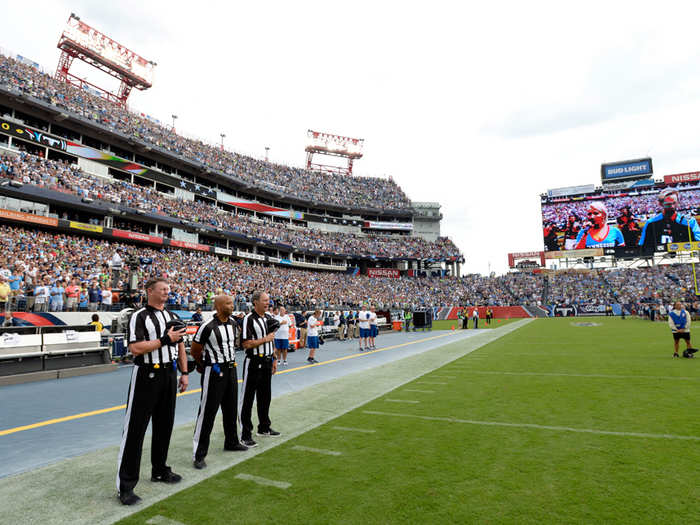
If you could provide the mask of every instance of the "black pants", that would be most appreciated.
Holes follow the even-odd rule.
[[[478,318],[473,318],[473,328],[476,329],[478,328]]]
[[[244,359],[243,373],[242,399],[240,413],[242,430],[241,439],[251,439],[253,427],[252,418],[252,406],[255,398],[257,402],[258,432],[270,430],[269,408],[271,397],[272,357],[260,357],[255,355]]]
[[[152,475],[157,476],[165,474],[169,469],[166,463],[174,420],[177,390],[177,374],[171,364],[163,364],[158,370],[148,365],[134,365],[130,384],[122,438],[118,460],[117,489],[120,493],[132,490],[138,484],[144,435],[152,417],[152,442],[151,453]]]
[[[237,368],[234,363],[222,363],[218,365],[220,372],[216,372],[212,366],[206,366],[201,378],[202,388],[198,416],[196,422],[193,443],[193,460],[200,460],[206,457],[210,441],[210,436],[219,407],[221,408],[225,440],[224,446],[231,447],[239,442],[236,427],[238,404]]]

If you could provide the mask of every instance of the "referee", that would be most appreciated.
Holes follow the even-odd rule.
[[[274,332],[268,333],[267,322],[268,318],[266,314],[269,304],[269,295],[263,292],[255,291],[252,296],[254,310],[244,317],[242,331],[242,345],[246,353],[242,372],[243,380],[240,416],[242,428],[241,437],[243,444],[251,448],[258,444],[252,439],[253,424],[252,419],[252,407],[254,399],[257,399],[258,427],[257,436],[279,436],[280,433],[272,429],[269,414],[269,409],[271,398],[271,377],[276,373],[277,365],[274,354],[273,344]]]
[[[225,439],[224,450],[235,451],[244,451],[248,448],[239,442],[236,428],[238,397],[237,373],[235,357],[235,343],[238,326],[230,317],[233,312],[233,299],[225,294],[214,297],[215,316],[200,326],[193,340],[190,353],[199,366],[204,370],[201,377],[202,386],[198,416],[196,422],[193,443],[193,464],[196,469],[206,468],[205,458],[209,449],[210,437],[217,412],[221,407]]]
[[[182,477],[173,472],[166,463],[174,419],[178,383],[176,369],[177,360],[182,371],[179,382],[180,393],[188,388],[187,363],[184,345],[181,341],[186,332],[184,326],[179,329],[172,327],[166,330],[167,322],[179,319],[176,315],[164,309],[170,290],[167,280],[159,278],[146,282],[147,305],[133,313],[128,324],[128,349],[135,356],[130,385],[122,437],[119,451],[116,483],[120,501],[125,505],[137,504],[141,499],[132,492],[138,481],[144,435],[152,417],[152,446],[151,450],[152,482],[178,483]]]

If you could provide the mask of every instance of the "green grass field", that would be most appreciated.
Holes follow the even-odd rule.
[[[700,509],[696,487],[700,468],[700,426],[693,401],[700,385],[700,360],[672,359],[671,338],[666,324],[633,319],[539,319],[478,350],[311,431],[241,463],[132,516],[122,522],[143,524],[157,514],[185,524],[230,523],[617,523],[700,523]],[[236,477],[242,473],[292,484],[286,489],[263,486]],[[339,454],[329,455],[294,447],[321,449]],[[575,326],[590,321],[596,326]]]
[[[459,330],[461,325],[461,320],[437,320],[433,322],[433,330],[450,330],[452,326]],[[495,319],[488,325],[486,324],[485,319],[479,319],[479,328],[497,328],[499,327],[517,320],[518,319]],[[472,322],[470,319],[469,324],[469,329],[472,329]]]

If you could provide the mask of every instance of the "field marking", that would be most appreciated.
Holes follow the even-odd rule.
[[[455,376],[436,375],[431,375],[431,378],[442,379],[454,379],[457,377]]]
[[[488,375],[532,376],[572,377],[591,378],[631,379],[664,379],[675,380],[696,381],[700,380],[700,377],[672,376],[629,375],[603,374],[586,374],[564,373],[530,372],[487,371],[469,370],[464,370],[469,373]]]
[[[436,392],[432,390],[425,390],[409,389],[405,389],[402,391],[407,392],[423,393],[428,394],[433,394]]]
[[[321,449],[297,445],[292,447],[293,450],[303,451],[316,453],[324,455],[334,456],[338,456],[342,455],[342,452],[324,449]]]
[[[260,485],[267,486],[271,486],[276,488],[285,489],[291,487],[291,483],[280,481],[272,480],[265,478],[248,474],[240,473],[235,476],[236,479],[251,481]]]
[[[116,406],[85,412],[58,418],[51,419],[3,430],[0,430],[0,437],[23,431],[39,428],[55,424],[84,418],[126,409],[126,404],[121,404]],[[281,371],[278,371],[276,375],[302,370],[307,368],[329,364],[349,359],[370,355],[375,353],[394,349],[449,336],[454,334],[450,333],[439,335],[399,344],[359,354],[354,354],[314,364],[305,365]],[[178,397],[200,393],[202,388],[197,388],[176,394]],[[238,383],[242,384],[242,379],[238,379]]]
[[[157,515],[144,522],[148,525],[186,525],[179,521],[174,520],[161,515]]]
[[[440,385],[446,385],[449,383],[445,382],[438,382],[420,381],[416,381],[416,384],[421,384]]]
[[[371,433],[375,433],[376,431],[377,430],[356,428],[351,427],[333,426],[335,427],[331,427],[335,430],[346,431],[364,433],[370,434]]]
[[[420,401],[414,400],[394,399],[384,399],[385,402],[401,403],[416,404],[420,403]]]
[[[529,423],[513,423],[493,421],[487,421],[471,420],[448,417],[426,416],[376,411],[364,410],[364,414],[411,418],[424,420],[468,424],[472,425],[493,426],[516,428],[528,428],[546,430],[605,435],[659,439],[663,439],[693,441],[700,441],[700,436],[689,436],[669,434],[660,434],[633,432],[613,431],[557,426],[533,424]]]

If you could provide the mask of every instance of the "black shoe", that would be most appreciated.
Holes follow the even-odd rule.
[[[161,475],[157,476],[152,475],[151,481],[156,482],[162,482],[170,484],[174,484],[180,482],[182,478],[181,476],[169,470],[167,472]]]
[[[310,357],[308,359],[307,357],[307,362],[311,363],[309,364],[315,364],[319,362],[314,358]]]
[[[123,492],[119,494],[119,498],[120,502],[124,505],[133,505],[138,504],[142,499],[131,491],[126,491],[128,492]]]
[[[194,468],[198,469],[199,470],[206,468],[207,465],[204,459],[203,458],[199,460],[194,459],[193,464]]]
[[[257,434],[259,436],[269,437],[273,437],[280,436],[280,432],[278,432],[270,428],[266,431],[258,431]]]
[[[249,439],[242,439],[241,441],[243,445],[244,445],[248,448],[256,447],[257,445],[257,443],[251,438],[247,438]]]
[[[225,451],[244,451],[249,450],[247,446],[241,443],[237,443],[231,446],[225,445],[224,448]]]

